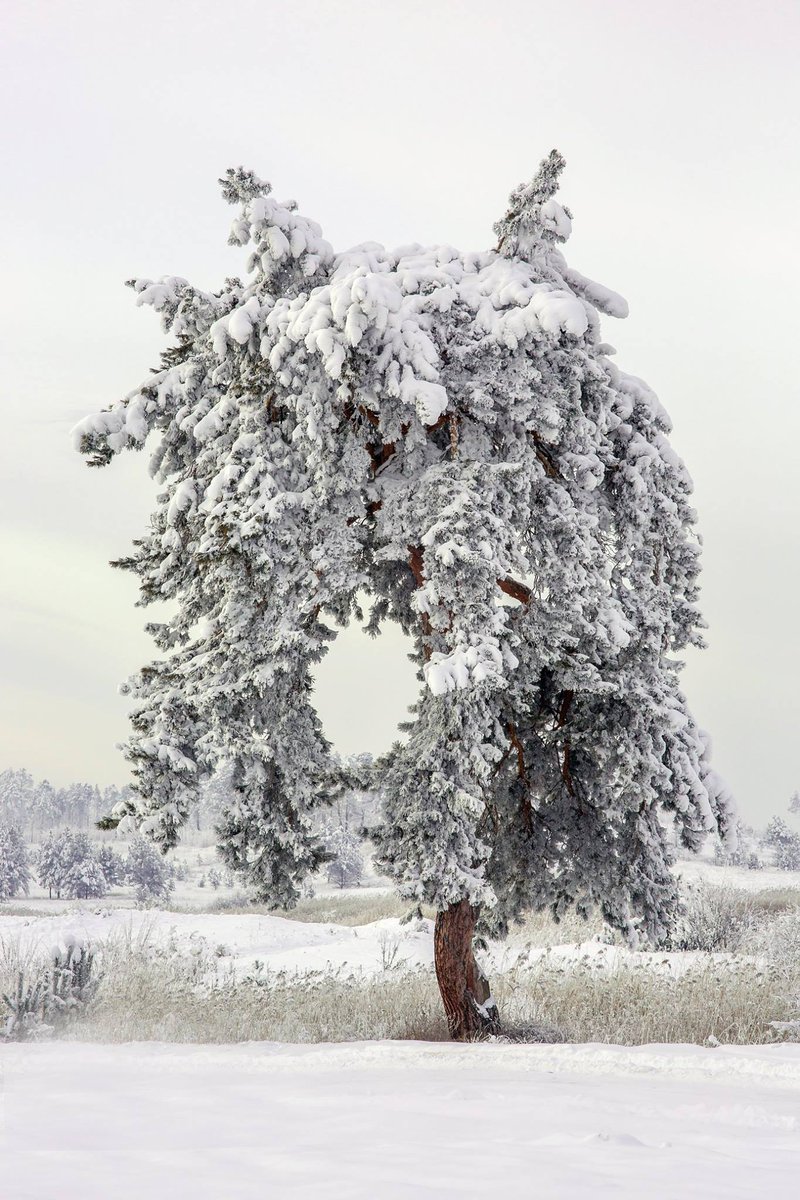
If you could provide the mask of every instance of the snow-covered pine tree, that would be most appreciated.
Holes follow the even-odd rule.
[[[108,885],[95,848],[87,834],[83,832],[69,834],[68,864],[61,883],[61,891],[64,896],[73,899],[99,898],[107,894]]]
[[[166,900],[174,889],[173,874],[171,867],[143,837],[136,837],[131,844],[125,866],[127,880],[136,887],[136,903],[143,904],[155,900]]]
[[[37,872],[40,884],[47,888],[50,896],[78,899],[100,897],[106,894],[108,887],[94,844],[86,833],[64,828],[57,832],[49,834],[40,847],[37,857]]]
[[[322,838],[328,859],[326,870],[328,881],[341,888],[359,886],[364,874],[364,840],[370,807],[374,808],[374,797],[364,790],[362,785],[374,775],[372,755],[362,754],[338,760],[343,777],[347,781],[331,804],[331,809],[321,827]]]
[[[407,742],[395,748],[383,768],[384,818],[374,833],[382,863],[404,896],[436,907],[435,964],[451,1032],[460,1038],[497,1021],[471,942],[477,918],[500,931],[529,907],[595,907],[630,937],[662,934],[675,914],[676,894],[661,812],[670,814],[689,848],[714,830],[728,837],[730,804],[678,685],[678,653],[699,640],[698,559],[689,475],[668,441],[669,419],[648,386],[617,369],[600,334],[598,313],[624,317],[625,301],[568,266],[559,247],[570,235],[571,215],[554,199],[563,159],[553,151],[532,182],[514,191],[493,251],[462,253],[450,246],[385,248],[369,242],[337,255],[313,224],[248,170],[228,171],[223,196],[239,209],[229,241],[250,248],[244,280],[230,279],[214,294],[174,277],[133,281],[139,304],[154,306],[174,340],[158,371],[127,397],[77,426],[77,446],[95,466],[152,438],[151,471],[163,487],[148,532],[120,565],[139,575],[142,604],[168,599],[176,615],[149,627],[161,654],[129,684],[136,703],[127,751],[137,792],[125,808],[164,849],[174,844],[205,779],[222,763],[231,763],[231,800],[220,825],[221,853],[274,906],[292,904],[322,856],[311,815],[328,794],[331,756],[311,700],[311,673],[343,622],[361,618],[358,594],[371,596],[370,632],[393,619],[414,639],[422,687]]]
[[[12,825],[0,825],[0,901],[28,893],[30,882],[29,858],[28,851],[18,828]]]
[[[126,871],[125,865],[120,855],[115,852],[111,846],[103,844],[96,849],[96,860],[103,875],[108,889],[125,883]]]
[[[63,830],[57,833],[50,832],[39,847],[35,859],[38,879],[41,886],[47,888],[49,897],[53,898],[53,892],[60,899],[63,880],[67,869],[68,847],[71,843],[71,836]]]
[[[31,805],[28,817],[32,831],[36,829],[41,832],[60,823],[62,819],[58,794],[52,784],[48,780],[44,779],[35,784],[31,797]]]

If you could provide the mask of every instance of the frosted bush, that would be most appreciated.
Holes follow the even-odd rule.
[[[764,844],[772,850],[776,867],[781,870],[794,871],[800,870],[800,835],[794,833],[782,819],[776,816],[769,822],[764,835]]]
[[[126,862],[126,873],[128,880],[136,887],[136,898],[138,905],[167,900],[174,889],[174,878],[172,867],[156,849],[142,837],[137,837],[131,844]]]
[[[779,914],[772,920],[753,929],[745,941],[745,947],[748,952],[763,957],[772,965],[790,974],[800,971],[800,909]]]
[[[675,929],[665,943],[670,949],[690,951],[721,952],[737,952],[759,921],[755,905],[747,893],[728,886],[702,882],[686,890],[682,904],[682,910]]]
[[[40,1038],[64,1029],[66,1023],[83,1015],[97,988],[97,978],[93,974],[94,954],[88,947],[71,938],[65,945],[54,948],[47,969],[31,972],[27,978],[24,970],[18,969],[15,988],[1,994],[7,1012],[5,1024],[0,1026],[0,1040],[23,1041]]]

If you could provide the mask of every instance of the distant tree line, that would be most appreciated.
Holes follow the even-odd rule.
[[[87,782],[74,782],[58,789],[47,779],[36,780],[29,770],[8,768],[0,772],[0,824],[14,826],[25,832],[30,840],[38,840],[48,831],[63,828],[92,832],[97,821],[108,815],[131,795],[132,787],[112,785],[103,787]],[[223,769],[206,783],[201,792],[191,825],[198,831],[212,829],[225,804],[230,784],[229,773]]]
[[[80,830],[90,830],[96,821],[130,793],[130,788],[113,785],[103,788],[87,782],[76,782],[57,789],[47,779],[35,780],[31,773],[24,769],[5,769],[0,774],[0,824],[12,825],[26,832],[33,840],[47,831],[64,827]]]

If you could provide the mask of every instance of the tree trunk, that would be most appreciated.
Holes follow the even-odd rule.
[[[499,1015],[491,995],[488,981],[475,959],[473,951],[473,936],[478,909],[471,906],[467,900],[462,900],[437,914],[434,933],[434,954],[436,974],[451,1037],[455,1040],[471,1040],[475,1035],[497,1032],[499,1025]]]

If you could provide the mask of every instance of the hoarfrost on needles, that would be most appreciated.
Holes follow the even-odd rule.
[[[174,844],[204,781],[224,762],[230,771],[230,802],[219,823],[223,856],[272,905],[292,904],[324,856],[312,814],[344,784],[312,704],[312,670],[365,591],[375,599],[371,628],[394,619],[414,640],[422,687],[408,738],[382,763],[383,820],[373,832],[382,865],[406,896],[442,909],[463,899],[483,907],[498,931],[529,906],[595,905],[632,939],[665,931],[677,904],[663,814],[671,814],[685,845],[695,849],[710,829],[728,835],[731,805],[679,686],[677,651],[703,642],[697,601],[699,561],[689,474],[668,441],[670,420],[651,389],[610,362],[599,315],[626,316],[623,298],[568,266],[560,248],[572,231],[572,214],[554,198],[564,160],[554,151],[511,196],[492,251],[463,253],[450,246],[385,248],[371,241],[338,254],[293,202],[277,203],[267,183],[240,167],[226,173],[222,193],[238,209],[229,241],[248,248],[245,275],[208,294],[176,276],[133,282],[138,304],[153,307],[174,339],[159,370],[134,393],[76,427],[76,443],[94,466],[150,441],[151,470],[163,486],[149,530],[120,565],[139,575],[142,601],[172,600],[175,615],[151,628],[160,655],[130,682],[136,705],[126,752],[138,782],[126,809],[164,848]]]

